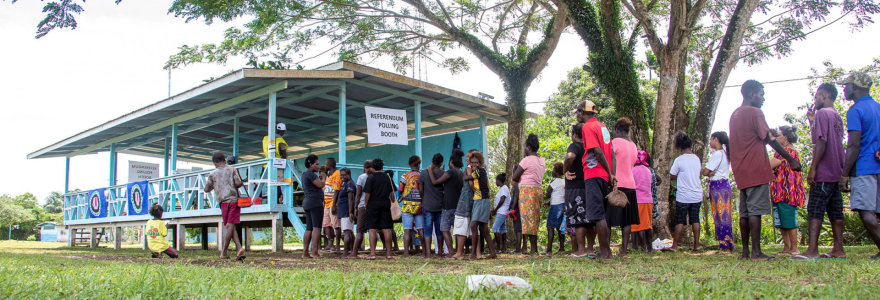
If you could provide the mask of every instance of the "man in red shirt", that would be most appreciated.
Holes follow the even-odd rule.
[[[761,230],[761,215],[771,214],[771,202],[769,194],[769,184],[774,178],[765,146],[769,144],[773,149],[787,160],[794,171],[800,171],[802,165],[791,156],[769,132],[769,128],[761,110],[764,100],[764,89],[762,84],[754,80],[748,80],[741,87],[743,102],[741,106],[733,112],[730,121],[730,159],[737,187],[740,191],[740,229],[743,240],[743,247],[741,259],[762,260],[775,259],[761,252],[760,238]],[[751,256],[748,245],[750,237],[752,239]]]
[[[607,128],[595,118],[599,111],[593,102],[586,100],[577,104],[576,113],[579,118],[585,121],[582,127],[582,132],[585,154],[582,160],[583,164],[587,207],[586,217],[591,224],[595,224],[598,235],[599,251],[599,257],[605,259],[611,259],[609,228],[605,219],[605,214],[609,204],[605,197],[616,183],[614,175],[616,169],[611,141],[611,135]]]

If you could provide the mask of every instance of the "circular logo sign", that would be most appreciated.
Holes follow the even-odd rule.
[[[139,186],[138,185],[134,185],[131,190],[131,196],[130,200],[135,214],[140,214],[143,210],[143,196]]]
[[[92,214],[96,216],[100,214],[102,208],[102,204],[98,192],[93,192],[90,197],[89,203],[89,207]]]

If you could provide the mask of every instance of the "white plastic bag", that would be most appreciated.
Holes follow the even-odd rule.
[[[529,290],[533,287],[522,278],[514,276],[502,276],[489,274],[487,275],[469,275],[466,279],[469,289],[472,291],[480,289],[481,287],[494,288],[505,287]]]
[[[673,241],[669,239],[660,240],[659,238],[652,242],[652,248],[655,250],[659,250],[668,249],[672,247]]]

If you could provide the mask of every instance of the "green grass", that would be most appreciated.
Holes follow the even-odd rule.
[[[418,258],[368,261],[330,258],[308,260],[298,259],[299,251],[276,254],[265,252],[250,253],[245,263],[217,260],[217,251],[181,250],[182,259],[149,259],[146,252],[138,249],[70,248],[57,243],[23,242],[0,242],[0,299],[34,298],[40,299],[61,298],[208,298],[212,299],[319,298],[362,298],[397,299],[412,296],[416,298],[491,298],[503,299],[522,298],[681,298],[804,298],[809,297],[854,299],[876,298],[880,275],[880,262],[867,259],[876,250],[870,246],[846,247],[849,260],[825,260],[814,262],[795,262],[784,260],[765,262],[739,261],[734,255],[711,252],[691,253],[631,254],[629,258],[603,261],[557,257],[523,258],[506,254],[497,260],[464,261],[426,260]],[[468,291],[464,277],[472,274],[496,274],[522,276],[534,286],[532,291],[491,290]],[[769,247],[768,252],[777,252],[778,248]]]

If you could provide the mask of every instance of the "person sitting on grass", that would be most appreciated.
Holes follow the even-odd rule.
[[[669,251],[676,251],[680,242],[684,226],[687,224],[691,224],[694,237],[693,242],[693,251],[699,251],[700,226],[699,215],[703,193],[700,178],[702,165],[699,158],[691,151],[692,141],[684,132],[678,131],[674,137],[674,147],[683,153],[674,160],[673,164],[670,170],[670,180],[675,180],[677,183],[675,215],[675,224],[673,244]]]
[[[209,193],[213,191],[215,198],[219,203],[221,211],[221,217],[224,228],[223,234],[220,259],[228,259],[227,250],[230,241],[234,240],[237,252],[236,256],[236,260],[242,260],[245,258],[244,253],[236,226],[240,221],[241,208],[238,205],[238,190],[243,184],[237,171],[226,164],[226,156],[222,153],[218,152],[213,154],[212,159],[216,169],[209,174],[205,185],[204,192]]]
[[[495,207],[490,215],[496,216],[492,228],[494,235],[494,241],[498,250],[497,253],[504,253],[506,249],[506,234],[507,230],[506,221],[509,208],[511,202],[510,191],[507,185],[504,184],[506,180],[506,173],[499,173],[495,179],[495,184],[499,189],[495,197]]]
[[[178,258],[178,253],[172,248],[170,246],[166,238],[167,234],[167,229],[164,221],[162,221],[163,209],[158,203],[153,203],[149,211],[150,214],[155,218],[146,222],[146,235],[148,243],[148,247],[151,252],[152,258],[161,258],[161,254],[164,253],[171,258]]]
[[[562,176],[564,175],[562,162],[553,163],[553,168],[551,172],[552,178],[545,192],[545,197],[550,199],[544,203],[544,206],[549,206],[547,221],[547,249],[540,255],[552,255],[553,251],[553,246],[554,236],[558,237],[560,247],[558,252],[563,252],[565,243],[565,235],[560,228],[562,224],[565,199],[565,182]]]

